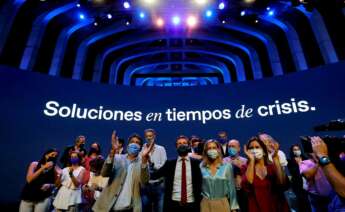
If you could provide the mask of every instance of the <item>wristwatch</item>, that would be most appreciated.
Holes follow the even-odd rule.
[[[329,157],[327,156],[323,156],[319,158],[319,164],[322,166],[324,166],[330,163],[331,162]]]

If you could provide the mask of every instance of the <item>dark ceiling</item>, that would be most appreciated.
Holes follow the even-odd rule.
[[[129,1],[133,7],[129,9],[123,9],[123,1],[104,1],[101,5],[91,1],[49,0],[14,0],[0,2],[0,64],[16,67],[25,70],[61,77],[109,84],[139,86],[186,86],[231,83],[293,73],[345,59],[345,5],[344,1],[331,0],[277,1],[256,1],[249,5],[237,0],[224,1],[227,7],[222,10],[216,8],[220,1],[215,1],[211,7],[214,17],[208,21],[204,16],[196,29],[166,27],[158,28],[151,22],[150,13],[147,14],[147,21],[138,17],[137,1]],[[201,10],[201,17],[205,11]]]

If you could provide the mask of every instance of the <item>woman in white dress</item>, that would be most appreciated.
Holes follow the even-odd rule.
[[[57,212],[61,211],[76,212],[80,211],[79,209],[82,202],[82,192],[81,188],[85,170],[84,167],[80,166],[81,160],[80,155],[76,152],[72,152],[70,155],[70,163],[71,165],[63,169],[60,178],[61,187],[60,188],[53,203],[54,206]]]

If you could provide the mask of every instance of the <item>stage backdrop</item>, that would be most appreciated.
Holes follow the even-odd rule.
[[[143,135],[144,128],[154,128],[158,132],[157,143],[165,146],[169,157],[176,157],[174,143],[177,136],[182,134],[187,136],[196,135],[206,138],[214,138],[219,130],[225,130],[230,134],[230,138],[238,138],[243,145],[252,136],[261,131],[268,132],[280,141],[282,149],[287,151],[289,146],[293,143],[299,142],[299,135],[313,135],[312,126],[334,119],[345,117],[345,94],[344,89],[345,71],[345,62],[280,77],[218,86],[168,88],[152,88],[148,87],[136,88],[104,85],[59,78],[14,69],[6,67],[0,67],[0,92],[1,98],[0,111],[1,159],[2,169],[0,177],[1,187],[0,199],[1,203],[18,201],[21,189],[25,182],[25,176],[29,163],[34,160],[38,160],[47,148],[55,147],[62,151],[65,146],[73,143],[75,137],[81,134],[87,136],[87,148],[92,141],[101,142],[103,154],[107,154],[110,146],[110,138],[112,130],[116,129],[120,137],[127,138],[130,134],[135,132]]]

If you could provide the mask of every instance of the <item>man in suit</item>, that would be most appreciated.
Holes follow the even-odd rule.
[[[118,143],[116,137],[113,132],[112,141],[112,149],[102,168],[101,175],[104,177],[109,177],[108,187],[104,188],[100,196],[95,203],[92,209],[96,212],[107,212],[111,211],[132,212],[142,212],[140,188],[149,182],[149,174],[147,162],[148,162],[149,154],[152,149],[152,145],[145,147],[140,158],[139,154],[142,146],[142,140],[140,136],[136,134],[131,135],[128,140],[127,153],[126,155],[116,154],[118,151]]]
[[[187,136],[179,136],[176,140],[176,148],[178,155],[177,159],[169,160],[159,169],[152,173],[151,179],[157,178],[164,177],[165,181],[164,209],[164,211],[193,212],[200,212],[201,191],[202,181],[202,176],[199,165],[201,161],[188,157],[188,153],[190,150],[190,145]]]

